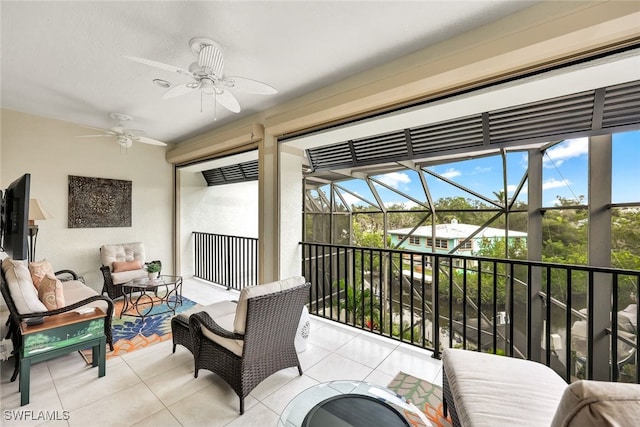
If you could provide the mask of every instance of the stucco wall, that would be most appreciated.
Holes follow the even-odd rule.
[[[147,257],[162,260],[165,272],[170,273],[173,265],[171,244],[172,228],[172,166],[165,161],[165,148],[136,143],[128,150],[122,149],[112,138],[77,138],[78,135],[96,134],[96,132],[74,124],[25,114],[8,110],[2,110],[0,158],[0,187],[4,188],[23,173],[31,173],[31,198],[38,198],[54,218],[38,222],[39,230],[36,259],[46,258],[52,262],[54,269],[70,268],[84,276],[88,284],[98,290],[102,287],[100,268],[99,248],[102,244],[138,241],[145,242]],[[132,226],[112,228],[68,228],[68,175],[128,180],[132,181]]]
[[[258,182],[254,181],[217,186],[207,187],[201,172],[197,171],[184,170],[179,172],[180,176],[180,203],[179,246],[181,253],[180,273],[184,276],[189,276],[193,274],[193,239],[192,235],[194,231],[254,238],[258,238]]]

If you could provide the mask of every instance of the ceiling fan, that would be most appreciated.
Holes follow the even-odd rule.
[[[214,41],[206,38],[197,37],[190,40],[189,44],[193,52],[198,53],[198,60],[190,65],[188,70],[147,59],[133,56],[125,56],[127,59],[164,70],[173,72],[191,77],[194,81],[172,87],[161,96],[165,100],[199,90],[201,95],[210,95],[225,108],[234,113],[239,113],[241,109],[238,101],[231,91],[237,90],[244,93],[264,95],[276,94],[277,90],[265,83],[244,77],[234,76],[225,76],[224,71],[224,62],[221,46]]]
[[[84,125],[83,127],[100,131],[104,133],[93,135],[84,135],[78,136],[83,138],[92,137],[115,137],[118,144],[122,147],[127,149],[132,146],[134,141],[147,144],[159,146],[165,146],[168,144],[148,137],[143,136],[144,132],[140,130],[126,129],[124,127],[125,122],[132,120],[132,117],[121,113],[110,113],[110,117],[119,121],[119,125],[108,130]]]

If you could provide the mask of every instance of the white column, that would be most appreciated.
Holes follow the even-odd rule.
[[[588,262],[590,266],[605,267],[611,267],[611,212],[609,206],[611,201],[612,145],[612,134],[589,137],[589,193],[588,197],[589,209]],[[593,334],[593,338],[588,343],[592,351],[592,360],[587,360],[587,373],[595,380],[608,381],[610,372],[609,360],[610,338],[606,331],[610,324],[611,297],[612,275],[601,273],[595,273],[589,294],[588,308],[592,317],[588,321],[588,328]]]
[[[258,156],[259,160],[258,207],[259,212],[258,237],[259,283],[266,283],[280,279],[279,274],[279,226],[278,209],[279,203],[278,180],[279,159],[277,138],[265,131],[264,139],[259,143],[259,151]]]
[[[302,216],[303,192],[302,162],[304,154],[302,150],[294,149],[281,144],[280,149],[280,168],[279,173],[280,181],[280,258],[279,262],[280,274],[282,278],[301,274],[302,268],[302,250],[301,246],[303,225]]]
[[[259,146],[259,251],[259,280],[261,284],[295,275],[301,275],[301,249],[299,244],[302,238],[302,161],[304,153],[300,150],[291,148],[278,143],[274,136],[266,131],[264,137]]]
[[[542,257],[542,214],[540,210],[542,206],[543,152],[538,149],[530,149],[528,153],[528,232],[527,237],[528,259],[532,261],[540,261]],[[530,310],[531,314],[530,318],[531,326],[527,350],[531,360],[542,362],[544,360],[541,347],[541,340],[544,332],[543,325],[543,306],[542,301],[539,297],[539,293],[542,289],[542,271],[537,267],[533,267],[531,273],[531,283],[529,283],[529,290],[531,302]]]

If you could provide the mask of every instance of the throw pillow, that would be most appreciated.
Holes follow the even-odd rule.
[[[47,275],[56,277],[51,264],[48,260],[44,259],[42,261],[29,262],[29,269],[34,286],[37,288],[39,287],[41,280]]]
[[[14,260],[10,258],[5,258],[2,262],[2,266],[11,296],[14,301],[16,308],[20,314],[24,314],[38,312],[46,312],[47,310],[38,297],[37,291],[32,281],[29,270],[27,266],[27,261]]]
[[[62,282],[51,275],[46,275],[41,281],[38,290],[38,294],[39,298],[48,310],[54,310],[65,306]]]
[[[131,261],[114,261],[112,266],[113,270],[113,272],[119,272],[137,270],[142,268],[141,264],[139,260],[135,260]]]

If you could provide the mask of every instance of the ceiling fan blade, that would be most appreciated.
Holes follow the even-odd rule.
[[[120,135],[125,136],[131,138],[140,136],[144,134],[145,132],[141,130],[129,129],[122,129],[119,133]]]
[[[222,84],[229,89],[251,94],[270,95],[278,93],[276,89],[265,83],[247,78],[236,76],[227,76],[222,80]]]
[[[215,96],[216,102],[218,102],[225,108],[232,112],[237,113],[241,111],[240,105],[235,97],[231,92],[227,91],[222,91],[222,93],[216,93]]]
[[[115,131],[114,133],[113,130],[105,129],[91,126],[79,124],[81,126],[88,129],[100,131],[106,133],[110,135],[115,135]]]
[[[126,56],[125,54],[124,58],[146,65],[161,69],[163,70],[191,76],[193,76],[193,74],[187,70],[174,66],[147,59],[133,56]]]
[[[167,146],[167,144],[163,142],[147,137],[141,136],[140,136],[134,139],[136,140],[136,141],[147,144],[159,146]]]
[[[174,87],[170,89],[163,93],[162,98],[167,99],[174,98],[186,94],[198,88],[198,86],[193,86],[193,83],[188,83],[186,84],[182,84]]]
[[[113,137],[116,135],[106,134],[96,134],[94,135],[78,135],[77,137],[81,138],[85,138],[102,137]]]

